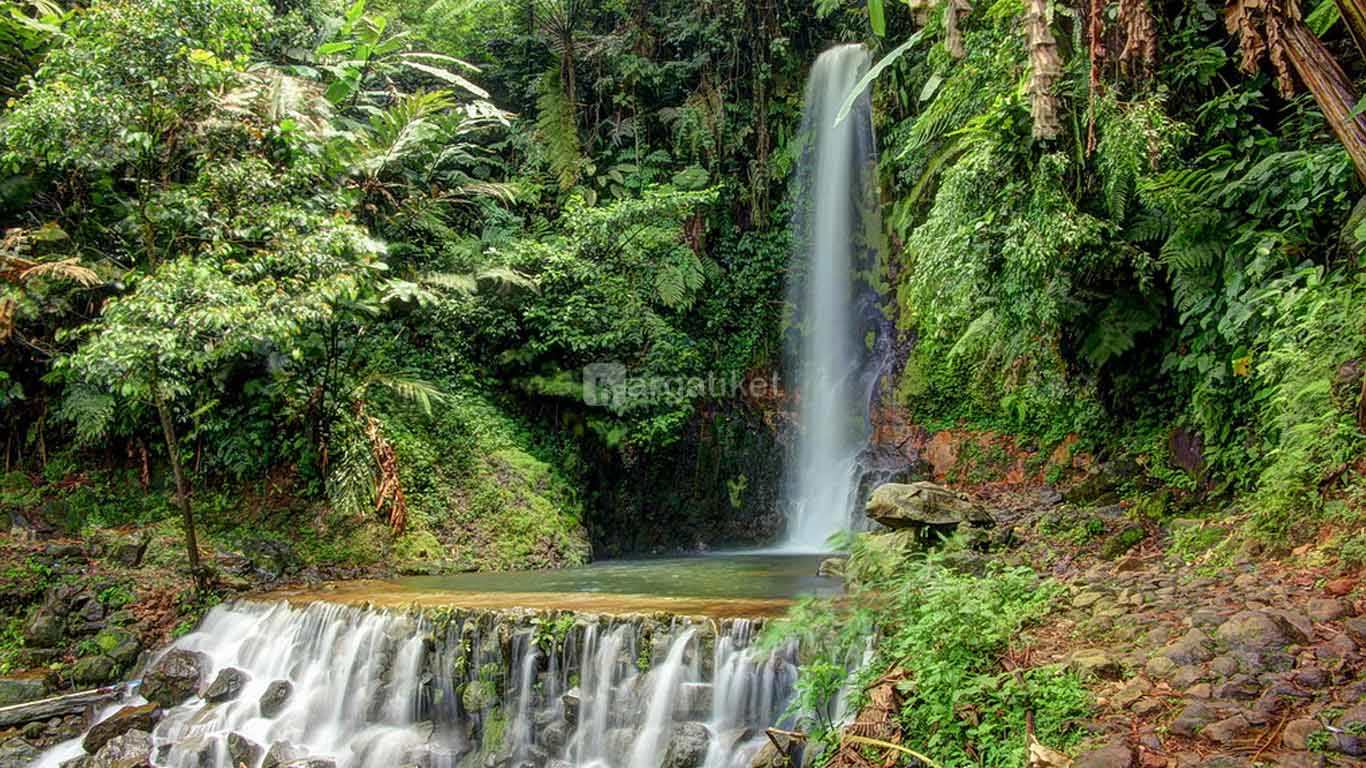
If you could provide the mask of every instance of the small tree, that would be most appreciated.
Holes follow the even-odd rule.
[[[126,296],[109,303],[99,321],[81,330],[90,335],[76,353],[59,362],[59,369],[73,386],[84,388],[97,396],[110,396],[132,408],[152,407],[156,412],[174,478],[177,504],[181,514],[190,568],[198,588],[204,588],[206,573],[200,564],[195,523],[190,497],[190,483],[180,457],[174,410],[178,400],[190,392],[192,384],[248,350],[258,335],[255,327],[262,314],[253,292],[227,278],[215,265],[183,258],[164,264]],[[105,434],[114,410],[94,409],[76,414],[79,432],[88,435]]]

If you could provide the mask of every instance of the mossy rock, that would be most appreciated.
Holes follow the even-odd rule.
[[[1101,552],[1102,557],[1109,560],[1115,559],[1126,553],[1147,537],[1147,532],[1142,526],[1132,525],[1125,528],[1108,540],[1104,545]]]
[[[95,635],[94,642],[103,654],[109,657],[120,667],[126,667],[134,662],[141,650],[140,642],[132,633],[124,629],[108,628]]]
[[[83,658],[77,661],[71,671],[71,678],[79,684],[88,685],[95,685],[107,683],[115,679],[119,667],[114,660],[107,656],[98,655]]]

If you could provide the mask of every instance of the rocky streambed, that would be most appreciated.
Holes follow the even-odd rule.
[[[44,753],[36,765],[88,768],[135,768],[146,764],[191,768],[398,768],[589,766],[605,768],[727,768],[748,764],[764,749],[774,750],[764,729],[781,723],[797,674],[791,648],[761,649],[756,643],[762,620],[651,615],[611,616],[554,611],[433,609],[406,611],[316,603],[300,607],[282,602],[236,602],[212,609],[199,628],[153,658],[128,697],[105,707],[87,732]]]

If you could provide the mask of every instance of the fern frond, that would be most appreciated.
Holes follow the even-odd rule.
[[[572,189],[578,181],[582,168],[583,161],[573,105],[563,92],[558,70],[551,70],[543,76],[539,85],[540,93],[537,100],[538,114],[536,124],[537,132],[542,142],[547,160],[562,190]]]
[[[360,395],[357,399],[363,399],[364,391],[371,386],[382,386],[401,399],[417,405],[429,417],[432,412],[432,404],[444,402],[448,395],[431,383],[419,379],[393,374],[372,373],[362,384]]]
[[[72,281],[87,287],[99,285],[103,283],[98,274],[91,269],[80,264],[78,259],[73,257],[57,261],[45,262],[38,262],[19,273],[22,280],[41,278],[60,279]]]

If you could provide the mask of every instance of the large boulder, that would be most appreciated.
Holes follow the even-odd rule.
[[[24,628],[23,633],[24,644],[29,647],[50,648],[60,645],[64,635],[63,617],[45,605],[40,607]]]
[[[675,726],[668,742],[661,768],[699,768],[705,762],[710,742],[710,734],[706,727],[696,722],[684,722]]]
[[[95,636],[94,642],[102,652],[122,668],[127,668],[136,660],[141,650],[141,645],[137,637],[127,630],[119,628],[107,628]]]
[[[235,668],[229,667],[220,671],[212,683],[205,689],[201,695],[204,700],[211,703],[221,703],[234,699],[240,694],[248,679],[247,673]]]
[[[917,528],[954,528],[960,524],[987,525],[993,522],[991,515],[978,505],[947,488],[930,482],[916,482],[907,484],[889,483],[879,486],[873,493],[866,505],[866,514],[872,520],[891,529]]]
[[[31,676],[20,677],[0,678],[0,706],[6,706],[28,702],[46,697],[47,688],[43,678]]]
[[[227,738],[227,749],[231,766],[255,766],[260,759],[264,751],[262,746],[236,732],[230,732]]]
[[[271,682],[259,700],[259,709],[262,716],[268,718],[274,718],[281,712],[292,694],[293,688],[292,683],[286,680],[279,680]]]
[[[173,649],[158,659],[144,675],[140,690],[141,696],[166,708],[177,706],[196,694],[203,684],[206,672],[210,665],[208,657],[199,652],[180,649]]]
[[[1292,642],[1291,632],[1287,632],[1288,623],[1269,613],[1260,611],[1243,611],[1235,614],[1218,627],[1216,634],[1219,641],[1235,651],[1256,652],[1280,650]]]
[[[298,747],[287,741],[278,741],[271,745],[262,762],[261,768],[280,768],[285,765],[305,757],[307,753],[302,748]]]
[[[107,718],[92,726],[83,739],[82,746],[87,753],[93,755],[99,752],[109,742],[115,738],[133,730],[150,732],[160,719],[161,711],[155,702],[137,706],[125,706]]]
[[[62,764],[62,768],[149,768],[152,745],[151,733],[143,730],[132,730],[109,740],[96,754],[84,756]]]
[[[40,755],[40,751],[25,739],[16,735],[0,743],[0,768],[27,768],[35,764]]]
[[[117,665],[110,657],[101,655],[82,657],[71,668],[71,677],[79,685],[101,685],[113,681],[116,677],[118,672]]]

